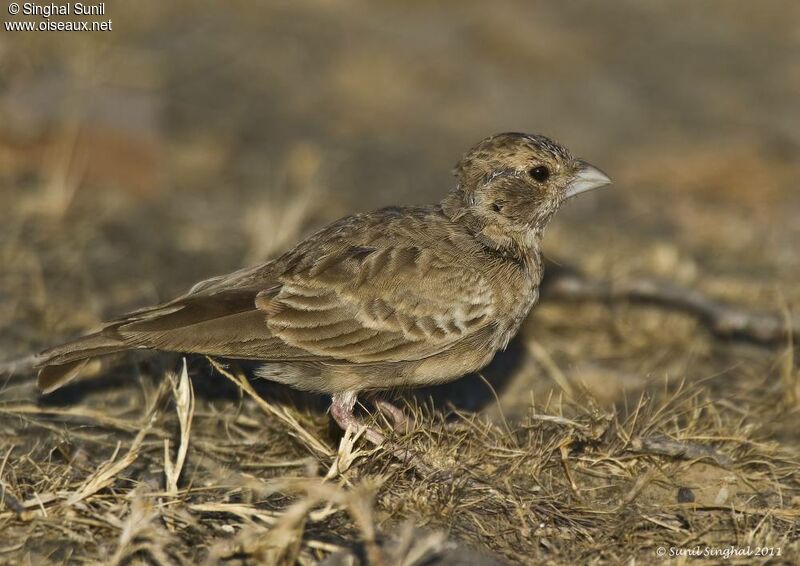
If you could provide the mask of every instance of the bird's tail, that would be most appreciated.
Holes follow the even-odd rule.
[[[38,380],[38,387],[45,393],[51,392],[67,383],[79,375],[84,366],[94,357],[107,355],[129,349],[131,346],[103,332],[99,331],[45,351],[40,354],[37,365],[39,369]]]
[[[53,391],[78,376],[90,359],[131,349],[152,349],[169,351],[202,353],[212,355],[259,359],[272,352],[290,353],[296,356],[297,352],[287,350],[287,346],[272,336],[265,322],[264,313],[256,308],[255,303],[259,288],[237,288],[204,295],[185,296],[168,303],[135,311],[108,323],[101,330],[41,353],[36,364],[39,370],[38,386],[45,394]]]

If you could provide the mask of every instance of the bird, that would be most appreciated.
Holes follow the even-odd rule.
[[[143,349],[201,354],[257,362],[254,375],[302,390],[331,395],[330,415],[342,429],[363,424],[353,411],[360,392],[424,386],[451,381],[485,367],[498,351],[505,349],[536,302],[543,273],[541,245],[545,228],[566,199],[612,183],[606,174],[545,135],[508,132],[486,137],[466,152],[453,169],[456,182],[439,203],[420,206],[391,206],[349,216],[331,223],[271,261],[196,283],[187,293],[167,302],[131,312],[104,324],[98,331],[44,351],[37,356],[38,387],[48,394],[78,376],[90,359],[128,350]],[[378,444],[382,436],[373,430],[371,439]]]

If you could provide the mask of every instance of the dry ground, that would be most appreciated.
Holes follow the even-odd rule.
[[[572,267],[618,290],[645,277],[694,290],[715,300],[790,321],[799,304],[800,135],[797,2],[500,3],[489,12],[481,2],[408,3],[304,0],[290,3],[107,3],[116,30],[109,34],[0,34],[0,359],[15,358],[85,330],[107,317],[179,293],[194,281],[269,257],[311,230],[352,210],[437,199],[450,187],[449,167],[469,145],[492,131],[525,130],[549,133],[610,173],[616,185],[566,207],[546,236],[552,285],[514,343],[483,374],[430,390],[386,393],[416,416],[414,430],[391,436],[391,448],[377,450],[330,427],[325,399],[242,378],[250,369],[229,364],[226,377],[202,358],[163,356],[122,358],[49,398],[39,397],[28,375],[3,376],[0,414],[0,562],[14,564],[273,564],[335,564],[652,563],[658,548],[775,548],[773,557],[711,557],[717,563],[795,563],[800,560],[800,386],[795,335],[783,333],[768,343],[711,332],[708,321],[682,309],[601,293],[576,301],[554,285]],[[396,457],[403,447],[425,456],[426,473],[418,474]]]

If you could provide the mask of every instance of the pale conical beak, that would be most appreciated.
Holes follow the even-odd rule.
[[[579,159],[580,167],[574,177],[569,183],[566,188],[566,198],[571,198],[581,193],[605,186],[611,183],[611,179],[599,169]]]

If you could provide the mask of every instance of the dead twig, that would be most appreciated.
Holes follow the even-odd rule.
[[[659,435],[656,435],[644,438],[632,438],[628,448],[632,452],[655,454],[690,460],[709,458],[724,468],[729,468],[734,464],[733,459],[710,446],[703,445],[676,440]]]
[[[590,279],[575,269],[551,264],[541,290],[542,298],[549,300],[592,301],[626,301],[653,305],[681,311],[695,317],[718,337],[743,339],[758,343],[769,344],[786,341],[788,335],[800,333],[800,316],[794,315],[788,317],[781,313],[752,311],[713,299],[694,289],[687,288],[667,281],[648,278],[638,278],[621,281],[609,281]]]

